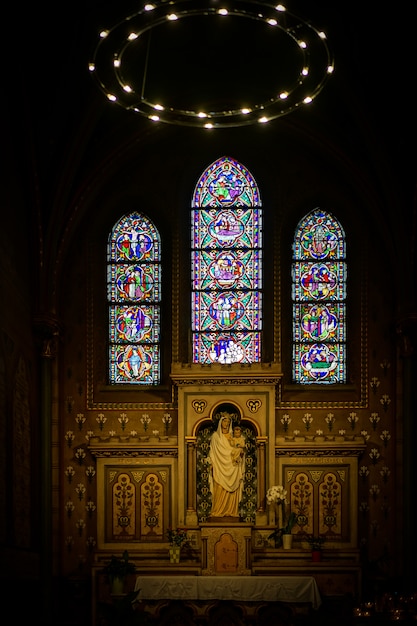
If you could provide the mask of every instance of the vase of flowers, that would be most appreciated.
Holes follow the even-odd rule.
[[[186,528],[177,527],[176,529],[168,528],[167,533],[168,540],[170,545],[169,550],[170,563],[179,563],[180,561],[181,549],[189,545],[189,541]]]
[[[275,518],[276,527],[272,533],[267,538],[274,541],[275,547],[279,547],[283,546],[286,550],[292,547],[292,530],[297,521],[298,517],[295,512],[291,512],[287,517],[286,511],[286,507],[288,503],[286,497],[288,492],[280,485],[268,488],[266,496],[268,505],[274,505],[276,513]]]

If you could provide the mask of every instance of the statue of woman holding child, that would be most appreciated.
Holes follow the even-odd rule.
[[[228,411],[220,412],[220,417],[217,428],[212,434],[210,442],[210,449],[207,459],[211,467],[209,484],[212,495],[212,508],[210,518],[231,517],[239,517],[239,504],[242,498],[245,470],[245,441],[238,423],[233,424],[232,417]]]

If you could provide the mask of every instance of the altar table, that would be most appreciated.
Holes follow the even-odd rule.
[[[310,603],[313,609],[318,609],[321,604],[321,599],[318,587],[314,577],[306,576],[151,576],[146,575],[136,577],[135,591],[141,590],[137,599],[148,600],[233,600],[239,602],[269,602]]]

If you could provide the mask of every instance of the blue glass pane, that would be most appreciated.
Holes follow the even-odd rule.
[[[138,306],[116,306],[110,308],[110,341],[124,343],[153,342],[157,342],[159,337],[159,307],[153,305],[145,306]]]
[[[193,318],[192,329],[206,331],[214,329],[219,329],[223,330],[232,329],[242,331],[246,330],[261,329],[260,313],[261,309],[261,294],[258,292],[214,292],[194,292],[193,297]]]
[[[341,259],[345,258],[345,239],[343,231],[339,223],[328,213],[320,209],[315,209],[302,220],[297,229],[294,246],[294,259],[302,259],[306,258],[315,259],[336,258]]]
[[[332,342],[345,340],[345,303],[312,304],[299,304],[295,303],[293,307],[293,319],[297,321],[294,325],[294,340],[307,342],[320,341],[330,341]]]
[[[159,235],[155,227],[149,219],[138,213],[132,213],[120,219],[113,229],[109,239],[108,254],[108,261],[144,260],[149,261],[160,261],[160,240]]]
[[[197,250],[192,252],[192,274],[193,288],[209,290],[216,289],[259,289],[261,286],[260,260],[261,256],[259,250],[230,250],[226,252],[220,252],[216,249],[214,250]]]
[[[323,344],[306,345],[300,344],[295,344],[293,353],[294,371],[294,376],[297,381],[302,384],[307,384],[316,383],[327,384],[342,383],[346,382],[345,361],[345,344]]]
[[[261,210],[251,209],[235,209],[221,210],[214,208],[209,209],[192,210],[193,237],[192,246],[197,249],[203,249],[216,247],[223,248],[259,248],[262,246],[261,235]]]
[[[213,163],[208,167],[200,178],[196,186],[193,197],[193,206],[198,207],[243,206],[253,207],[260,206],[259,192],[255,182],[248,170],[235,160],[229,157],[222,157]]]
[[[159,345],[120,345],[114,344],[110,346],[110,383],[128,383],[152,385],[159,382]]]
[[[133,265],[117,264],[112,264],[109,268],[110,273],[109,280],[109,300],[112,302],[119,302],[126,301],[139,302],[143,301],[150,302],[157,302],[160,298],[160,264],[137,264]]]
[[[193,347],[195,352],[193,360],[203,364],[218,363],[222,364],[241,363],[252,363],[260,361],[260,333],[233,332],[227,333],[195,333],[194,338]]]
[[[292,268],[293,290],[292,297],[296,300],[321,300],[325,299],[334,300],[340,300],[346,298],[346,262],[340,262],[318,263],[294,262]]]

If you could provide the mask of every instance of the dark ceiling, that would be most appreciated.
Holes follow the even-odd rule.
[[[112,26],[126,15],[138,10],[139,3],[124,1],[74,0],[61,6],[44,2],[8,7],[3,27],[8,39],[3,76],[3,105],[6,109],[3,119],[16,144],[26,143],[41,184],[50,186],[60,164],[68,158],[73,148],[72,139],[84,124],[94,116],[95,134],[108,133],[113,125],[132,123],[132,129],[151,123],[111,104],[97,88],[88,71],[88,65],[102,28]],[[346,149],[359,159],[372,160],[371,153],[365,154],[364,140],[374,143],[373,150],[382,158],[386,159],[386,167],[396,173],[404,204],[410,210],[414,203],[416,179],[416,130],[414,92],[417,60],[413,18],[397,7],[394,11],[383,10],[379,2],[370,1],[353,4],[347,1],[288,0],[287,9],[326,31],[335,59],[335,73],[309,109],[294,113],[303,124],[322,127]],[[183,35],[178,41],[178,57],[195,65],[198,46],[201,54],[207,49],[209,33],[205,32],[201,40],[194,33],[186,47]],[[267,77],[279,61],[267,42],[262,42],[262,33],[251,49],[258,47]],[[224,56],[227,45],[225,41],[210,42],[210,58],[205,57],[207,80],[215,83],[217,59],[212,57],[215,50]],[[238,67],[239,84],[245,81],[248,88],[255,83],[261,90],[263,81],[249,74],[257,69],[251,65],[247,76]],[[239,35],[243,32],[243,40],[249,36],[239,25],[239,34],[231,37],[234,45],[244,57],[246,48]],[[168,75],[178,69],[167,59]],[[280,118],[271,124],[280,125]],[[186,87],[191,93],[188,79]]]

